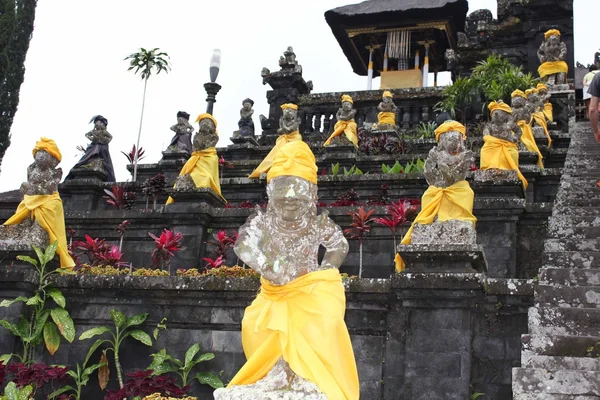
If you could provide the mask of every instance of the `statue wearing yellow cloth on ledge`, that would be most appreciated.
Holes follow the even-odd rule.
[[[538,83],[536,87],[541,101],[543,105],[542,110],[546,118],[550,123],[554,122],[553,113],[553,106],[550,101],[551,95],[546,85],[542,83]]]
[[[266,212],[260,210],[240,228],[234,250],[241,260],[261,274],[261,289],[256,298],[246,310],[242,323],[242,343],[247,362],[233,378],[227,389],[217,389],[214,394],[216,400],[271,399],[359,400],[359,380],[350,338],[344,319],[346,306],[344,287],[338,270],[348,251],[348,244],[341,229],[325,214],[317,215],[317,168],[314,156],[307,144],[301,141],[295,141],[280,147],[267,176],[267,193],[269,200]],[[320,245],[326,249],[322,262],[317,261]]]
[[[299,133],[300,119],[297,114],[298,108],[297,104],[287,103],[282,105],[281,104],[282,115],[279,121],[279,126],[278,133],[279,135],[273,148],[259,165],[249,176],[249,178],[260,178],[261,174],[266,174],[269,170],[280,148],[286,144],[295,141],[301,141],[303,136]]]
[[[33,229],[32,223],[37,224],[47,232],[50,243],[57,242],[57,253],[60,259],[60,268],[71,269],[76,265],[68,251],[66,236],[63,205],[58,192],[58,184],[62,176],[62,170],[56,166],[62,161],[62,156],[55,142],[51,139],[41,138],[36,144],[33,150],[34,163],[28,167],[27,176],[28,181],[21,184],[21,190],[24,196],[23,200],[19,205],[14,215],[9,218],[4,224],[6,226],[22,224],[24,229]]]
[[[527,106],[531,114],[532,119],[531,119],[530,123],[533,129],[534,137],[546,137],[548,146],[551,146],[552,142],[548,129],[546,118],[543,112],[543,102],[536,88],[532,88],[525,91],[527,98]]]
[[[541,80],[550,85],[562,85],[567,83],[568,64],[565,62],[567,54],[567,47],[565,43],[561,41],[561,34],[559,30],[555,29],[550,29],[544,35],[544,39],[537,53],[539,59],[541,64],[538,70]]]
[[[519,168],[519,154],[517,146],[521,136],[520,130],[516,130],[514,122],[512,119],[512,109],[502,101],[490,103],[488,107],[491,115],[491,121],[484,129],[484,145],[481,150],[480,159],[480,170],[492,169],[507,170],[515,170],[519,179],[522,183],[524,190],[526,190],[528,183]]]
[[[210,188],[220,197],[225,201],[221,193],[219,171],[219,163],[217,153],[215,147],[218,141],[217,122],[211,114],[203,113],[198,116],[196,120],[199,124],[199,131],[194,137],[192,145],[194,151],[191,156],[184,165],[175,183],[174,187],[178,190],[187,191],[199,188]],[[167,205],[176,201],[170,196],[166,203]]]
[[[336,115],[337,121],[334,127],[334,131],[329,137],[324,144],[324,148],[331,144],[338,145],[352,144],[358,149],[358,144],[357,125],[354,119],[356,112],[353,108],[353,100],[351,96],[347,95],[342,95],[342,103]]]
[[[467,173],[474,161],[474,154],[465,148],[466,128],[461,124],[455,121],[447,121],[436,129],[435,134],[438,145],[431,150],[426,161],[424,172],[429,187],[423,195],[421,201],[421,210],[402,240],[400,245],[407,245],[412,243],[413,231],[418,224],[429,225],[437,221],[443,222],[453,220],[467,221],[475,225],[476,219],[473,213],[474,193],[469,184],[465,179]],[[405,270],[405,264],[398,253],[395,259],[395,266],[397,273]]]
[[[396,130],[396,114],[397,108],[393,102],[393,96],[392,92],[385,90],[382,97],[382,102],[378,106],[378,110],[380,111],[377,116],[378,120],[377,127],[373,129],[382,130]]]
[[[537,166],[543,169],[544,168],[543,161],[543,157],[539,148],[536,142],[530,122],[532,119],[526,100],[527,98],[524,92],[520,90],[515,90],[510,97],[512,97],[511,101],[513,120],[521,130],[520,140],[528,151],[535,152],[538,156]]]

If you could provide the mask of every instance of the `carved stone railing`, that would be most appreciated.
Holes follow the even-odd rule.
[[[331,132],[336,122],[336,114],[340,106],[341,96],[345,94],[350,95],[354,102],[354,107],[357,111],[355,119],[359,126],[366,122],[377,122],[377,107],[382,99],[383,90],[372,90],[370,91],[353,91],[326,93],[316,93],[300,96],[299,103],[300,108],[299,115],[302,120],[300,131],[304,134],[327,133]],[[409,129],[414,127],[422,121],[431,121],[435,119],[434,107],[441,99],[442,88],[429,87],[425,88],[395,89],[390,91],[395,95],[393,101],[397,107],[396,120],[398,127],[402,129]]]

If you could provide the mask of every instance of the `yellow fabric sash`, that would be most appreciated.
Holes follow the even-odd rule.
[[[526,190],[528,183],[519,168],[519,155],[516,144],[505,140],[500,139],[490,135],[484,135],[484,145],[481,150],[480,157],[480,167],[482,170],[494,168],[508,170],[516,170],[517,174],[523,185],[524,190]]]
[[[379,112],[378,115],[378,124],[384,124],[395,125],[395,113],[393,112]]]
[[[61,268],[68,269],[72,269],[75,265],[75,263],[69,254],[67,245],[63,206],[58,191],[50,195],[25,195],[14,214],[3,225],[14,225],[20,223],[31,214],[31,218],[39,223],[39,224],[49,235],[50,242],[58,241],[58,245],[56,253],[59,255]]]
[[[345,307],[345,294],[340,275],[336,268],[308,273],[283,286],[274,285],[261,278],[261,291],[245,312],[242,323],[242,343],[247,361],[228,385],[245,385],[254,383],[264,377],[282,356],[296,374],[314,383],[332,400],[359,400],[359,385],[357,369],[349,334],[344,321]]]
[[[358,148],[357,123],[353,119],[348,121],[340,120],[337,121],[334,127],[334,131],[327,140],[324,144],[324,147],[329,145],[331,143],[332,139],[344,133],[349,140]]]
[[[553,107],[552,103],[548,102],[544,104],[544,108],[543,112],[546,117],[548,121],[553,122]]]
[[[529,151],[537,153],[538,157],[537,166],[542,169],[544,168],[543,161],[543,157],[538,147],[534,137],[531,125],[524,120],[521,120],[516,123],[521,129],[522,132],[521,139],[522,142]]]
[[[411,243],[412,233],[416,224],[432,224],[437,216],[438,221],[459,220],[470,221],[475,224],[477,220],[473,213],[474,193],[467,181],[462,180],[446,188],[441,188],[434,186],[430,186],[423,195],[421,201],[421,210],[411,225],[401,242],[403,246]],[[399,254],[396,254],[395,261],[396,272],[402,272],[405,268],[405,264]]]
[[[542,63],[538,69],[538,72],[541,78],[543,78],[546,76],[559,73],[568,73],[568,64],[564,61],[554,61],[550,62],[546,62]]]
[[[544,114],[541,110],[537,112],[532,114],[532,122],[535,120],[536,123],[544,129],[544,134],[546,135],[548,142],[548,146],[550,146],[552,142],[548,129],[546,119]]]
[[[297,131],[294,132],[280,135],[277,139],[274,147],[273,148],[259,165],[249,176],[249,178],[259,178],[261,174],[268,172],[272,165],[276,155],[280,148],[284,145],[288,143],[293,141],[302,140],[301,134]]]
[[[197,188],[210,188],[218,194],[225,202],[221,192],[219,174],[219,165],[217,153],[215,146],[201,151],[194,151],[181,170],[179,176],[190,174]],[[167,205],[173,203],[175,200],[171,197],[169,197],[166,203]]]

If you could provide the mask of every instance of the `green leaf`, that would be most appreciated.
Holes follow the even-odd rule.
[[[90,357],[92,356],[99,346],[103,344],[105,342],[107,342],[107,340],[103,339],[97,339],[94,343],[89,349],[83,364],[83,367],[85,367],[89,361]]]
[[[153,368],[149,367],[147,368],[153,370],[153,375],[162,375],[167,373],[176,372],[177,368],[165,362],[166,363],[155,365]]]
[[[194,379],[197,379],[200,384],[206,384],[210,386],[215,389],[224,387],[223,382],[215,375],[209,372],[198,372],[194,377]]]
[[[13,354],[2,354],[4,355],[0,355],[0,364],[2,364],[7,365],[11,358],[12,358]]]
[[[16,258],[21,261],[24,261],[31,264],[35,266],[38,266],[38,261],[28,256],[20,255],[19,254]]]
[[[151,354],[151,356],[153,360],[151,364],[147,369],[153,369],[158,366],[168,361],[171,361],[179,365],[182,365],[181,362],[168,354],[164,348],[157,353]]]
[[[34,250],[39,260],[39,261],[42,265],[47,263],[46,262],[44,252],[37,246],[32,244],[31,246]]]
[[[12,334],[18,337],[21,337],[21,334],[20,334],[18,329],[17,326],[5,320],[0,320],[0,326],[4,327],[4,328],[9,330]]]
[[[101,327],[96,327],[85,331],[80,335],[79,340],[84,340],[89,339],[95,336],[105,334],[103,333],[111,332],[111,329],[105,326],[99,326]]]
[[[332,164],[332,173],[334,176],[338,175],[340,167],[339,162],[335,164]]]
[[[38,315],[37,315],[35,323],[35,329],[31,336],[31,337],[28,338],[28,341],[35,340],[40,337],[40,336],[48,318],[50,314],[50,310],[44,310],[43,312]]]
[[[89,375],[93,373],[96,370],[105,365],[106,365],[106,362],[101,362],[99,363],[98,363],[86,368],[83,372],[82,375],[84,377],[89,377]]]
[[[4,300],[1,302],[0,303],[0,307],[8,307],[15,303],[20,302],[25,302],[29,300],[25,297],[21,296],[18,297],[12,300]]]
[[[148,346],[152,346],[152,340],[150,336],[145,332],[141,330],[135,330],[128,333],[128,336],[130,336],[144,344]]]
[[[44,255],[46,263],[51,261],[54,257],[58,246],[58,241],[53,241],[45,250],[45,251]]]
[[[79,378],[78,374],[74,371],[73,370],[69,370],[68,372],[67,370],[67,374],[75,380],[77,381]]]
[[[195,360],[196,362],[197,363],[209,361],[215,358],[215,357],[214,353],[203,353]]]
[[[6,386],[4,390],[5,391],[5,395],[7,398],[7,400],[19,400],[19,391],[16,386],[17,385],[13,382],[9,382]]]
[[[55,322],[62,336],[71,344],[75,337],[75,330],[73,322],[67,310],[59,307],[52,310],[51,313],[52,320]]]
[[[53,288],[51,288],[46,291],[47,295],[51,297],[57,305],[63,308],[67,307],[66,306],[66,301],[64,296],[60,290]]]
[[[186,351],[185,355],[184,364],[186,367],[190,364],[196,355],[200,350],[200,345],[201,344],[197,343],[193,345]]]
[[[384,163],[382,163],[382,173],[387,174],[389,173],[389,169],[391,169]]]
[[[110,313],[115,325],[119,329],[123,327],[127,320],[123,313],[120,312],[115,310],[111,310]]]
[[[147,319],[148,315],[148,313],[141,313],[143,314],[139,314],[127,319],[125,324],[124,329],[132,326],[136,326],[141,324]]]
[[[41,303],[42,300],[37,293],[35,295],[27,300],[26,305],[31,306],[37,305],[37,304]]]
[[[354,175],[363,175],[363,173],[357,166],[354,171]]]
[[[72,386],[68,385],[63,387],[62,387],[48,395],[49,400],[50,399],[53,399],[64,393],[68,392],[69,391],[76,391]]]
[[[47,349],[50,355],[54,355],[58,349],[60,345],[60,335],[57,326],[52,322],[49,321],[44,324],[43,331],[44,341]]]
[[[23,388],[19,391],[18,400],[29,400],[33,391],[33,387],[30,385],[27,386]]]

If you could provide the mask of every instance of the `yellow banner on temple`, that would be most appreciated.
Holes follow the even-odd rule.
[[[353,143],[356,148],[358,148],[357,123],[353,119],[349,121],[338,120],[335,125],[333,133],[329,137],[324,144],[324,148],[325,147],[331,144],[332,139],[344,133],[348,139]]]
[[[190,174],[197,188],[210,188],[224,200],[227,201],[223,197],[221,193],[219,174],[219,163],[216,148],[212,147],[201,151],[194,151],[180,172],[180,176]],[[173,203],[175,200],[171,197],[169,197],[166,203],[167,205]]]
[[[254,383],[263,378],[282,356],[297,375],[314,383],[332,400],[358,400],[360,391],[356,364],[349,334],[344,321],[344,316],[346,307],[344,286],[337,268],[308,273],[285,285],[274,285],[261,277],[261,290],[250,306],[246,308],[242,322],[242,344],[247,361],[228,385],[246,385]]]
[[[459,220],[469,221],[475,223],[477,220],[473,213],[474,193],[467,181],[462,180],[446,188],[441,188],[434,186],[430,186],[423,195],[421,201],[421,210],[411,225],[411,226],[401,241],[401,245],[411,244],[412,238],[412,233],[416,224],[422,224],[426,225],[434,223],[436,216],[438,221]],[[396,254],[395,260],[395,267],[397,272],[402,272],[405,268],[405,264],[399,254]]]
[[[541,111],[532,114],[532,122],[534,121],[540,126],[543,128],[545,136],[547,137],[547,141],[548,146],[550,146],[552,142],[552,140],[548,130],[545,114]]]
[[[561,73],[568,73],[568,64],[564,61],[553,61],[551,62],[546,62],[542,63],[538,69],[538,72],[541,78],[549,75]]]
[[[519,180],[521,180],[524,190],[526,190],[528,183],[519,168],[519,154],[516,144],[505,140],[500,139],[490,135],[484,135],[484,145],[481,150],[480,157],[480,169],[484,170],[494,168],[508,170],[516,170]]]
[[[521,120],[516,123],[521,129],[522,133],[521,138],[521,142],[524,144],[528,151],[534,152],[538,154],[537,166],[542,169],[544,168],[543,161],[543,157],[535,140],[532,129],[531,125],[524,120]]]
[[[382,71],[380,74],[381,77],[380,82],[380,89],[389,89],[408,88],[423,87],[423,77],[420,69],[409,69],[411,70],[387,71]]]
[[[19,224],[29,216],[38,223],[48,234],[51,243],[57,240],[58,244],[56,253],[59,255],[61,268],[68,269],[72,269],[75,265],[75,263],[69,254],[67,244],[64,217],[64,211],[61,199],[57,191],[51,195],[25,195],[14,214],[3,225],[12,225]]]
[[[274,147],[263,160],[259,165],[249,176],[249,178],[259,178],[261,174],[268,172],[272,165],[276,155],[280,148],[284,145],[291,142],[298,140],[302,140],[301,134],[297,131],[294,132],[280,135],[277,139]]]
[[[552,103],[548,102],[544,104],[544,107],[543,112],[548,121],[552,122],[554,121],[553,116],[553,107]]]

